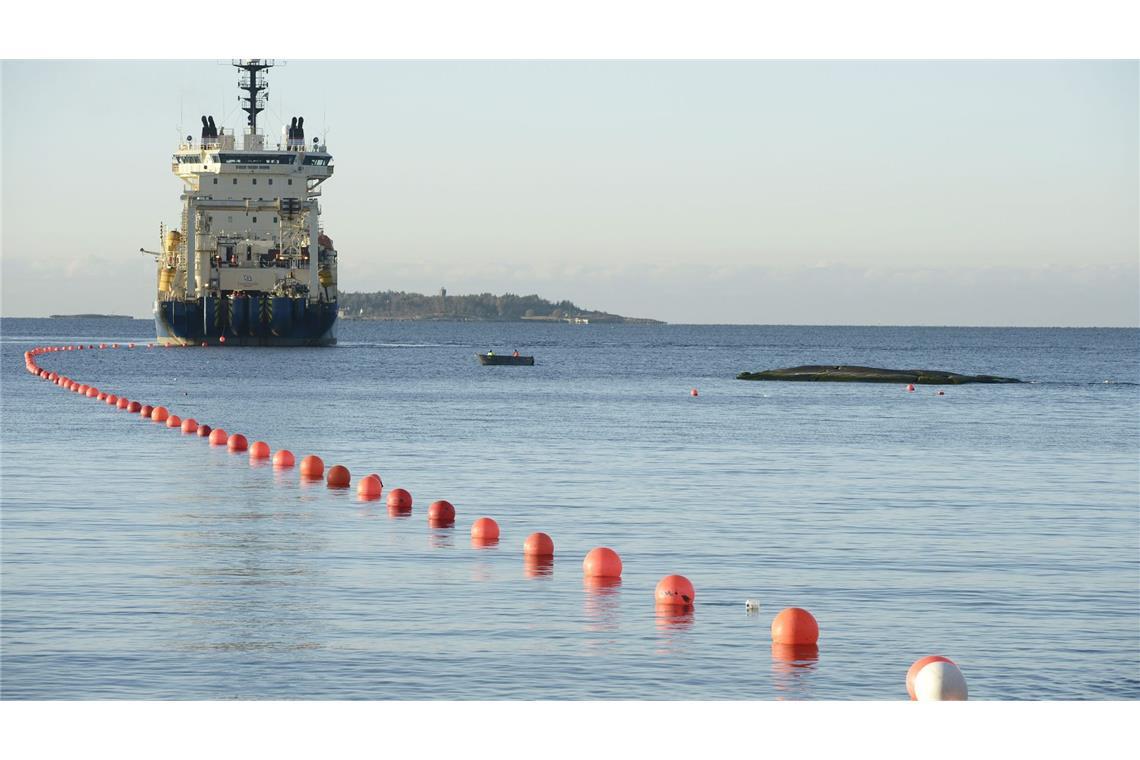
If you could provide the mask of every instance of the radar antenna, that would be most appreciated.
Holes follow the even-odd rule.
[[[271,59],[239,59],[231,61],[231,65],[242,71],[239,80],[239,88],[248,94],[239,97],[244,103],[242,110],[248,114],[247,121],[251,135],[257,133],[257,115],[264,109],[265,103],[268,98],[268,86],[265,76],[262,72],[274,66],[275,62]]]

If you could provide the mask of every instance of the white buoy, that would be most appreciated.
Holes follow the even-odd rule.
[[[936,661],[928,664],[921,668],[914,680],[914,693],[917,701],[965,701],[969,698],[965,679],[958,667],[953,663],[942,661]]]
[[[760,604],[758,600],[752,599],[747,599],[745,603],[746,611],[751,612],[757,612],[760,608]]]

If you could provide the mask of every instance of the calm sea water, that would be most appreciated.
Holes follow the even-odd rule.
[[[2,697],[9,699],[905,699],[906,668],[920,656],[941,652],[959,663],[974,699],[1134,699],[1140,696],[1140,338],[1138,330],[340,323],[341,345],[325,349],[214,349],[86,351],[40,357],[40,366],[301,455],[314,453],[413,492],[413,516],[390,519],[384,507],[282,473],[30,377],[20,353],[37,344],[154,339],[146,321],[5,319],[2,323]],[[847,363],[1010,375],[1035,382],[1023,385],[904,389],[895,385],[751,383],[733,380],[736,372],[808,363]],[[822,626],[819,654],[789,658],[770,646],[770,620],[787,605],[809,608]],[[660,615],[652,603],[656,581],[671,572],[688,576],[698,591],[692,614]],[[619,587],[585,587],[581,558],[599,544],[617,549],[626,565]],[[551,567],[527,568],[520,553],[525,536],[540,529],[554,536],[557,554]],[[517,349],[538,357],[534,368],[480,367],[473,353]],[[503,537],[495,548],[472,547],[468,526],[484,514],[500,522]],[[443,497],[457,506],[455,529],[429,529],[425,506]],[[745,612],[747,597],[761,601],[759,614]]]

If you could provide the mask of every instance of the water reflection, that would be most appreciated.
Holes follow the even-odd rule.
[[[655,609],[655,625],[659,635],[658,644],[656,654],[660,656],[671,656],[676,655],[683,651],[688,631],[693,627],[694,619],[694,608],[690,606],[683,606],[656,604]]]
[[[428,534],[430,548],[452,548],[454,545],[454,532],[447,529],[441,529],[430,526],[434,528]]]
[[[471,544],[473,548],[490,548],[498,546],[499,542],[499,538],[489,538],[471,537]]]
[[[583,579],[585,595],[584,609],[587,631],[610,632],[617,630],[621,582],[620,578],[587,577]]]
[[[388,514],[390,518],[397,519],[406,519],[410,517],[412,513],[411,508],[405,508],[389,506],[388,509]]]
[[[812,674],[815,672],[819,657],[819,649],[817,645],[794,645],[772,643],[772,654],[773,687],[777,693],[777,699],[813,699]]]
[[[524,557],[524,577],[530,578],[551,577],[553,572],[553,556],[536,556],[528,555]]]

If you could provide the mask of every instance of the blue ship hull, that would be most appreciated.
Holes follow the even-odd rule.
[[[337,302],[320,302],[314,306],[304,298],[293,298],[265,295],[251,295],[224,298],[206,297],[190,301],[160,301],[156,303],[155,316],[157,339],[160,344],[172,343],[199,345],[204,342],[211,345],[264,346],[322,346],[336,344],[335,325],[337,317]]]

